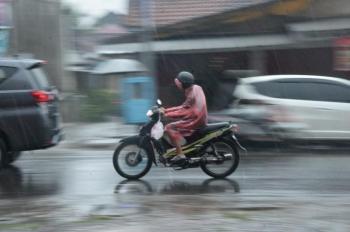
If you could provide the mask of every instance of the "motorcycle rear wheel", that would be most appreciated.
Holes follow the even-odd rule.
[[[212,145],[218,151],[216,152],[220,155],[229,154],[233,155],[231,159],[224,159],[224,161],[216,163],[201,163],[200,167],[203,171],[204,172],[208,175],[215,178],[224,178],[232,174],[237,168],[239,164],[240,159],[238,150],[235,144],[231,141],[227,139],[224,139],[213,142]],[[225,165],[227,166],[222,166]]]

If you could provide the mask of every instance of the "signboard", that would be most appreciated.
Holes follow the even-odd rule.
[[[13,20],[12,13],[12,9],[11,0],[0,0],[0,56],[1,56],[5,55],[8,49],[9,39],[10,28],[12,27],[12,18]]]
[[[334,45],[334,69],[338,71],[350,71],[350,37],[342,37],[344,38],[339,38],[335,40]]]

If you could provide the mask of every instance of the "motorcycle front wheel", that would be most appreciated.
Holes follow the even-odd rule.
[[[215,162],[203,162],[200,167],[203,171],[208,175],[215,178],[224,178],[232,174],[237,168],[239,164],[240,159],[238,151],[236,145],[232,141],[225,139],[219,140],[212,143],[208,150],[206,155],[205,155],[208,159],[213,158],[215,159],[220,157],[221,161]],[[217,153],[215,155],[213,150]]]
[[[113,160],[113,164],[116,171],[119,175],[127,179],[132,180],[138,179],[142,177],[148,173],[152,165],[152,161],[147,152],[144,148],[138,146],[137,142],[126,142],[119,145],[116,149],[114,153]]]

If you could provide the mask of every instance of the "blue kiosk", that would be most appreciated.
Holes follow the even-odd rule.
[[[120,86],[122,87],[121,94],[122,92],[122,112],[124,119],[127,123],[134,123],[136,124],[146,122],[147,120],[146,112],[150,109],[153,104],[154,106],[155,98],[155,91],[153,78],[149,77],[129,77],[127,78],[123,78],[121,82],[122,82]]]
[[[147,70],[145,66],[138,61],[130,59],[113,59],[104,61],[97,65],[93,73],[97,76],[94,85],[107,87],[108,89],[119,93],[121,108],[121,112],[125,123],[132,124],[140,124],[147,121],[146,113],[155,103],[156,96],[154,79],[146,75]]]

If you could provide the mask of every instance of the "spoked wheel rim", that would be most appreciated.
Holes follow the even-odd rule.
[[[1,165],[2,163],[3,165],[3,152],[1,148],[0,151],[0,167]]]
[[[139,153],[135,151],[134,152],[130,152],[125,155],[125,162],[128,166],[133,167],[137,166],[141,161],[142,163],[142,156],[137,154]]]
[[[208,163],[206,163],[205,166],[206,170],[211,174],[217,176],[225,176],[225,174],[229,172],[236,163],[237,162],[235,154],[235,151],[231,145],[226,143],[227,142],[216,142],[211,145],[214,147],[218,155],[218,157],[220,161],[213,163],[214,162]],[[210,158],[217,158],[212,152],[208,152],[207,157]]]
[[[2,139],[0,137],[0,168],[2,168],[8,164],[8,160],[6,159],[8,159],[6,146],[5,145]]]
[[[149,157],[144,149],[139,147],[135,145],[125,145],[119,152],[114,161],[118,168],[122,173],[125,176],[129,178],[136,177],[140,175],[145,172],[148,167],[148,163],[150,162]]]

